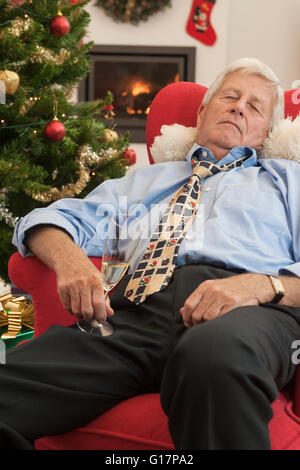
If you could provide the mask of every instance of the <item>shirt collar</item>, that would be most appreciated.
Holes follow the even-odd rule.
[[[199,145],[195,143],[187,154],[186,158],[188,162],[191,162],[191,158],[196,149],[202,149],[202,156],[198,158],[200,161],[203,160],[212,162],[218,164],[218,165],[229,164],[243,157],[248,156],[248,157],[243,164],[243,168],[244,167],[256,166],[257,162],[257,156],[255,148],[239,146],[232,148],[220,161],[216,160],[212,152],[207,148]]]

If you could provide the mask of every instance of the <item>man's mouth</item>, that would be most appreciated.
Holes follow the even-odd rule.
[[[231,124],[233,126],[241,133],[241,131],[238,125],[235,123],[231,121],[223,121],[219,124]]]

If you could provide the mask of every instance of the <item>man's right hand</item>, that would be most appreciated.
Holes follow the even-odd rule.
[[[105,300],[104,292],[101,280],[101,276],[99,271],[89,259],[80,258],[73,259],[69,264],[68,262],[57,271],[57,291],[66,310],[75,315],[88,321],[94,319],[99,322],[103,322],[114,313],[110,306],[109,297]]]
[[[82,249],[77,246],[66,232],[54,226],[44,226],[42,225],[35,228],[28,233],[26,237],[25,242],[30,251],[34,254],[45,264],[56,272],[57,278],[57,290],[64,307],[71,313],[88,321],[94,319],[100,322],[104,321],[115,313],[110,306],[109,298],[105,299],[103,287],[100,272],[89,259]]]

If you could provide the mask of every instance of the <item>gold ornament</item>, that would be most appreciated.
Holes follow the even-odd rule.
[[[106,142],[114,142],[118,141],[118,136],[117,132],[111,129],[105,129],[103,132],[103,141]]]
[[[7,325],[8,327],[7,331],[2,334],[1,339],[6,339],[15,338],[21,331],[23,325],[33,330],[34,328],[34,308],[31,300],[27,300],[22,296],[18,297],[14,297],[10,292],[0,297],[0,301],[2,304],[3,310],[2,314],[0,311],[0,327]]]
[[[5,71],[0,71],[0,80],[4,82],[6,87],[6,94],[13,95],[16,91],[19,85],[20,81],[19,75],[15,72],[7,70],[3,70]]]

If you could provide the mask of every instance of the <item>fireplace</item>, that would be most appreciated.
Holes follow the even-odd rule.
[[[125,46],[109,46],[95,45],[90,52],[91,72],[79,86],[79,101],[90,101],[103,98],[108,89],[114,94],[114,106],[116,115],[117,131],[131,131],[131,142],[145,142],[145,124],[150,105],[155,95],[166,85],[178,81],[195,81],[195,48],[177,47]]]

